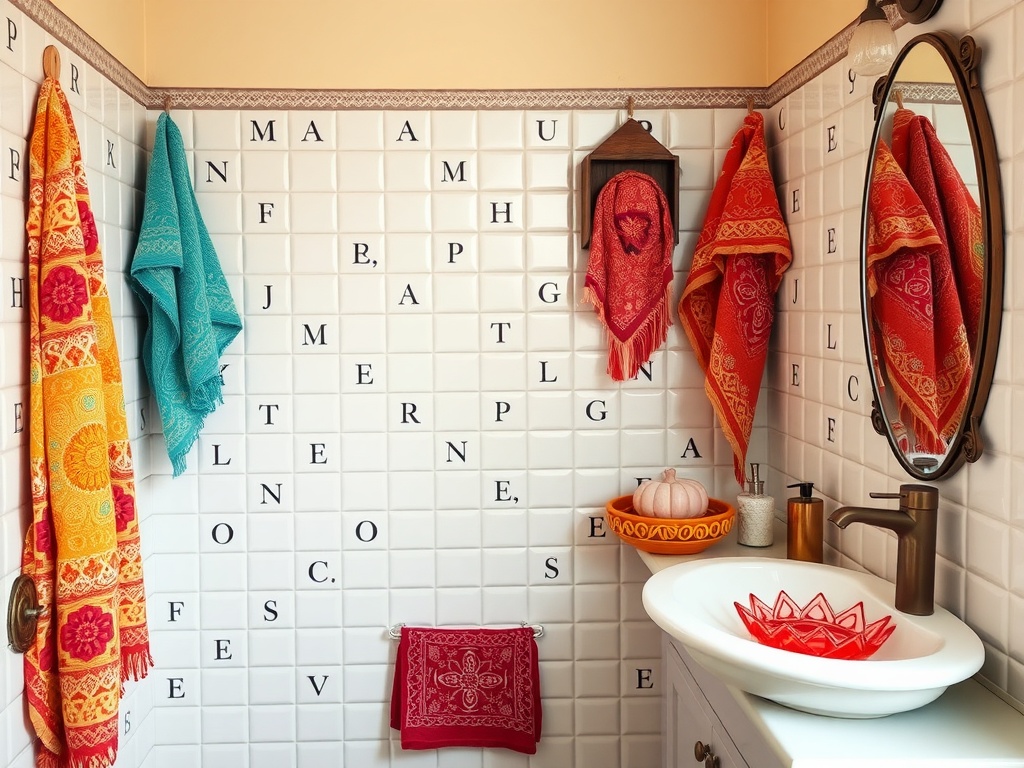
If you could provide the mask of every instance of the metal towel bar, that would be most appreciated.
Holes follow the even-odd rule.
[[[401,631],[402,627],[407,626],[403,623],[398,623],[388,628],[388,633],[392,640],[399,640],[401,637]],[[543,625],[531,625],[524,621],[520,623],[520,626],[525,627],[529,626],[533,631],[533,635],[535,639],[543,636],[544,632],[544,628]]]

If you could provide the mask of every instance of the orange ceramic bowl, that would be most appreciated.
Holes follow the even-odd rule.
[[[735,517],[735,509],[726,502],[710,498],[708,510],[703,516],[692,518],[657,518],[635,514],[632,504],[632,495],[614,498],[606,504],[606,518],[611,530],[625,542],[643,551],[657,554],[684,555],[698,553],[725,537],[732,529]]]

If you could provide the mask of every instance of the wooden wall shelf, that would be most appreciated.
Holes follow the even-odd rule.
[[[672,221],[674,242],[678,243],[679,158],[658,142],[636,119],[629,118],[622,126],[584,159],[581,166],[581,240],[583,248],[589,248],[594,214],[597,198],[601,190],[612,177],[623,171],[632,170],[647,174],[653,178],[666,195]]]

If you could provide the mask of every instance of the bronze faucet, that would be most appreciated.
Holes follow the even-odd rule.
[[[830,515],[829,520],[840,528],[846,528],[850,523],[859,522],[893,530],[897,534],[898,544],[895,607],[899,611],[915,615],[931,615],[934,611],[934,593],[938,492],[935,487],[918,484],[902,484],[898,494],[886,493],[870,493],[871,498],[897,498],[901,501],[898,510],[845,506],[838,509]]]

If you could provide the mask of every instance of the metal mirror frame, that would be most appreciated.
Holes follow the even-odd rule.
[[[887,74],[879,78],[873,90],[875,124],[869,149],[862,206],[860,256],[862,327],[873,396],[871,418],[874,430],[886,438],[892,451],[905,471],[916,479],[932,481],[952,475],[966,462],[976,462],[984,452],[981,423],[992,383],[1001,328],[1004,272],[1004,245],[1003,214],[999,164],[992,125],[977,73],[982,52],[970,35],[958,39],[949,33],[939,31],[917,35],[902,48]],[[971,384],[961,423],[941,463],[932,471],[927,472],[912,463],[900,450],[888,419],[884,417],[879,403],[876,367],[871,364],[871,323],[867,282],[867,238],[868,196],[872,179],[874,152],[880,138],[885,107],[889,100],[895,75],[915,45],[930,44],[944,60],[954,80],[969,129],[978,176],[979,206],[982,212],[985,255],[982,303]]]

